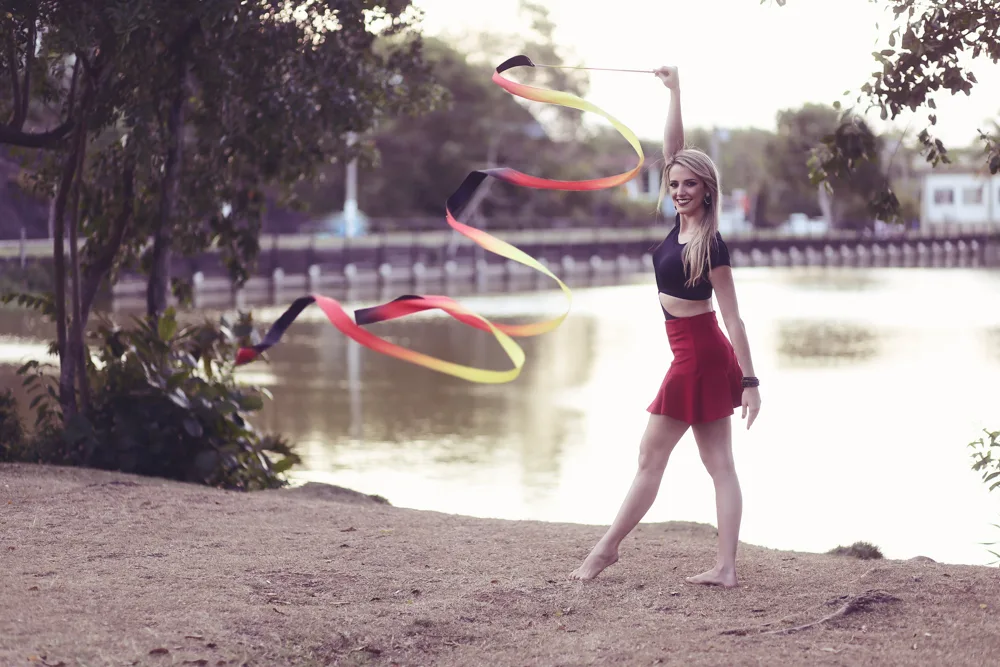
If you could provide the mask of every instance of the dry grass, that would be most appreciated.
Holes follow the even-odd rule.
[[[592,583],[566,580],[602,531],[602,527],[488,520],[400,509],[327,486],[245,494],[96,471],[22,465],[0,465],[0,665],[555,665],[994,665],[1000,652],[1000,571],[994,568],[893,561],[869,561],[741,546],[741,587],[732,591],[686,585],[682,577],[705,570],[714,560],[714,528],[690,524],[643,525],[624,544],[621,561]]]

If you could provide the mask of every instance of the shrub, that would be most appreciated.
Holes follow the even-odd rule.
[[[984,431],[990,442],[983,437],[968,444],[973,450],[973,470],[981,473],[983,481],[989,486],[989,492],[1000,487],[1000,431]],[[998,559],[997,563],[1000,564],[1000,552],[988,549],[989,553]],[[996,542],[984,543],[984,546],[995,546],[1000,545],[1000,541]],[[993,523],[993,527],[1000,529],[1000,525]]]
[[[247,419],[262,408],[267,391],[238,386],[232,374],[238,337],[227,321],[179,328],[175,312],[170,308],[154,326],[147,319],[133,318],[134,327],[125,329],[102,317],[89,337],[91,343],[86,372],[92,395],[89,408],[64,420],[60,410],[56,383],[57,369],[37,361],[27,362],[18,372],[32,399],[30,406],[36,416],[34,433],[26,442],[22,432],[20,451],[6,450],[12,460],[92,467],[198,483],[236,490],[254,490],[280,487],[287,483],[282,474],[301,460],[283,438],[259,433]],[[9,428],[7,413],[16,410],[0,400],[0,429]]]
[[[1000,431],[991,432],[983,430],[989,438],[988,444],[985,438],[981,437],[977,440],[969,443],[969,447],[975,450],[972,455],[974,462],[972,467],[974,471],[981,472],[983,481],[990,486],[988,490],[992,491],[1000,487]]]
[[[286,483],[281,474],[301,460],[283,438],[258,433],[247,417],[262,408],[267,391],[238,386],[232,374],[238,338],[224,319],[218,327],[210,323],[179,328],[174,310],[165,312],[155,326],[145,319],[134,318],[134,329],[123,329],[103,319],[90,337],[96,343],[97,361],[88,371],[93,392],[89,414],[67,421],[65,441],[72,444],[72,457],[84,465],[145,475],[152,475],[232,489],[249,490],[280,487]]]
[[[847,547],[839,546],[827,552],[832,555],[845,556],[856,558],[863,560],[882,559],[883,555],[878,547],[868,542],[858,541]]]
[[[41,262],[33,262],[28,264],[23,268],[11,261],[5,262],[0,261],[0,293],[16,290],[24,289],[32,292],[51,291],[54,283],[50,267]]]
[[[19,457],[25,441],[25,433],[18,410],[18,405],[11,389],[0,392],[0,461],[8,461],[15,460]]]

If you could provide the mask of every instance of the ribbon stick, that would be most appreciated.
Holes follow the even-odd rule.
[[[637,165],[625,173],[589,180],[569,181],[545,179],[505,167],[472,171],[447,201],[445,210],[448,225],[486,250],[530,267],[553,279],[568,298],[565,311],[553,319],[525,324],[495,324],[462,306],[450,297],[442,296],[405,295],[380,305],[354,311],[354,322],[335,299],[316,294],[300,297],[278,318],[258,344],[239,349],[236,365],[248,364],[277,342],[299,314],[312,303],[316,303],[335,327],[358,343],[375,351],[443,373],[478,383],[506,383],[518,378],[525,361],[524,351],[512,338],[542,335],[558,328],[569,313],[572,297],[570,289],[545,266],[523,251],[476,228],[463,224],[456,219],[487,177],[528,188],[573,191],[591,191],[619,186],[634,178],[642,168],[644,157],[639,140],[632,131],[602,109],[570,93],[519,84],[504,77],[503,73],[515,67],[535,67],[527,56],[519,55],[507,60],[496,68],[491,80],[513,95],[525,99],[593,112],[607,119],[632,146],[638,157]],[[450,362],[393,344],[365,330],[364,326],[438,308],[465,325],[493,334],[514,366],[507,371],[493,371]]]

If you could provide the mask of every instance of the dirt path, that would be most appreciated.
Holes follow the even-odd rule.
[[[313,485],[294,490],[241,494],[98,471],[0,464],[0,665],[458,665],[914,665],[988,665],[1000,661],[1000,569],[909,561],[869,561],[741,546],[742,587],[732,591],[686,585],[682,577],[705,570],[714,560],[714,528],[677,523],[644,525],[625,542],[620,563],[589,584],[565,580],[602,532],[602,527],[488,520],[395,508],[350,492]]]

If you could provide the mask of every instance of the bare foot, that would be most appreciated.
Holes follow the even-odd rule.
[[[619,557],[617,550],[609,551],[599,550],[598,546],[595,547],[585,560],[582,565],[570,574],[570,579],[583,580],[590,580],[596,578],[604,569],[617,562]]]
[[[686,578],[687,583],[715,586],[720,586],[726,588],[733,588],[738,585],[735,571],[725,569],[718,567],[695,576]]]

